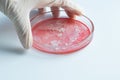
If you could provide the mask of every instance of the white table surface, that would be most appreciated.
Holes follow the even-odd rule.
[[[95,27],[94,37],[92,42],[85,48],[81,51],[76,52],[72,54],[66,55],[54,55],[36,51],[36,50],[32,49],[25,51],[22,47],[18,39],[14,28],[12,24],[7,17],[0,13],[0,80],[120,80],[120,35],[120,5],[120,0],[75,0],[81,7],[86,15],[93,20]]]

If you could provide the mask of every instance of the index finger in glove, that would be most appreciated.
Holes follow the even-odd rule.
[[[70,0],[55,0],[51,6],[59,7],[63,7],[61,8],[65,9],[66,12],[69,17],[74,17],[75,15],[79,15],[77,16],[82,15],[82,13],[80,9],[77,4],[74,3]]]

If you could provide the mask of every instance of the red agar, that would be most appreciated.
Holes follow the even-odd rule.
[[[81,44],[81,42],[87,38],[90,34],[90,31],[88,27],[83,23],[79,21],[73,19],[65,18],[54,18],[46,20],[45,20],[36,24],[37,25],[33,26],[32,30],[33,34],[33,47],[41,51],[48,52],[48,53],[63,54],[69,53],[79,50],[84,47],[88,44],[88,42],[84,43]]]

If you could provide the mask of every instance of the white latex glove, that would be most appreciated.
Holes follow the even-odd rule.
[[[74,3],[70,0],[0,0],[0,11],[2,11],[5,15],[9,17],[14,24],[16,28],[17,33],[22,44],[24,48],[28,49],[29,48],[33,45],[32,44],[33,40],[32,35],[30,22],[29,15],[31,10],[36,8],[40,8],[38,9],[42,12],[44,10],[43,8],[47,7],[51,7],[52,12],[53,10],[53,14],[56,18],[57,17],[59,13],[58,10],[59,12],[59,7],[62,7],[64,10],[65,8],[65,10],[69,17],[74,17],[75,15],[79,15],[81,14],[80,10],[76,4],[72,4]]]

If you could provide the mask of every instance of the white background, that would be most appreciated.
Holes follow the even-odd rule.
[[[27,50],[29,51],[24,51],[18,39],[14,28],[12,24],[9,20],[9,19],[4,16],[0,12],[0,80],[120,80],[120,7],[120,1],[118,0],[73,0],[76,2],[80,5],[84,13],[90,18],[91,18],[94,23],[95,27],[94,37],[92,42],[85,48],[81,51],[76,52],[72,54],[66,55],[55,55],[39,52],[33,49]]]

